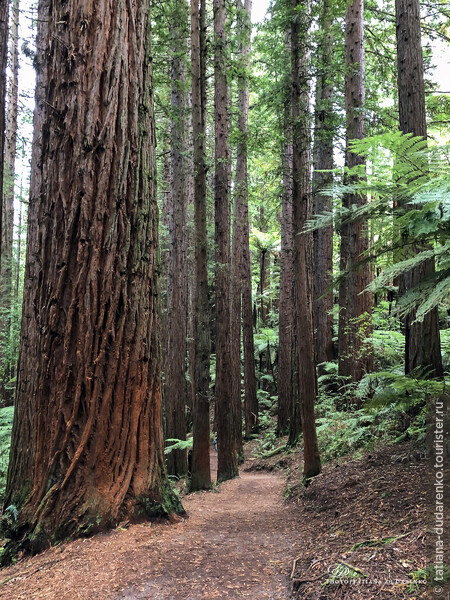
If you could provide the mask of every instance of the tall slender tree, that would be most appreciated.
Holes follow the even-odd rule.
[[[293,269],[294,291],[294,315],[297,339],[298,365],[298,391],[300,400],[304,450],[304,477],[309,478],[318,474],[321,469],[316,430],[314,407],[317,394],[317,384],[313,335],[312,290],[313,279],[312,274],[313,257],[312,252],[312,235],[303,231],[307,222],[312,216],[311,165],[309,99],[309,79],[310,53],[309,49],[310,7],[309,0],[292,0],[293,16],[291,25],[292,37],[292,107],[293,129],[293,185],[292,190],[293,212]]]
[[[19,0],[13,0],[11,4],[11,16],[9,34],[9,59],[11,74],[8,81],[7,91],[5,139],[5,173],[6,179],[3,194],[3,226],[2,237],[3,257],[2,278],[2,295],[4,299],[1,304],[8,310],[11,297],[11,289],[12,273],[11,275],[14,211],[14,181],[17,144],[17,115],[19,92]]]
[[[14,221],[14,196],[15,166],[17,147],[18,101],[19,59],[18,47],[19,43],[19,0],[13,0],[11,6],[9,44],[9,55],[10,75],[7,87],[7,100],[4,161],[5,177],[3,193],[3,200],[2,257],[0,296],[0,301],[3,317],[1,321],[1,332],[6,340],[10,339],[11,319],[11,310],[13,298],[13,243]],[[5,383],[14,378],[14,364],[4,364]],[[9,404],[13,402],[11,390],[4,386],[3,391],[3,402]]]
[[[124,518],[167,513],[181,507],[171,494],[164,466],[162,434],[160,360],[158,335],[156,262],[157,214],[155,191],[154,134],[149,4],[144,0],[110,0],[101,4],[78,0],[62,5],[43,0],[39,3],[36,64],[37,78],[26,272],[16,403],[5,506],[14,505],[19,511],[10,535],[13,547],[36,551],[48,544],[115,524]]]
[[[187,78],[188,30],[189,14],[186,0],[172,0],[172,9],[170,21],[171,45],[171,80],[172,84],[171,101],[171,175],[170,220],[169,224],[170,236],[168,283],[167,350],[165,360],[164,406],[165,410],[165,438],[185,440],[187,435],[186,410],[187,302],[187,247],[186,216],[188,200],[188,163],[187,159],[188,145],[188,95]],[[179,449],[169,453],[167,457],[167,466],[169,474],[180,476],[188,472],[187,451]]]
[[[354,382],[360,381],[364,373],[373,370],[373,349],[363,341],[370,335],[371,329],[372,294],[364,291],[370,282],[372,274],[369,264],[359,268],[357,263],[363,259],[368,248],[369,236],[366,223],[360,220],[356,222],[345,222],[341,228],[341,247],[340,266],[341,272],[347,274],[340,285],[339,294],[339,317],[338,356],[339,374]],[[353,0],[346,8],[346,64],[345,87],[346,121],[346,148],[345,163],[347,168],[364,167],[365,159],[351,150],[351,140],[365,138],[365,66],[364,43],[364,0]],[[349,210],[354,206],[361,206],[367,202],[367,198],[358,194],[349,193],[343,197],[343,206]]]
[[[214,95],[215,117],[215,176],[214,180],[215,212],[215,235],[216,251],[215,256],[216,356],[215,400],[218,449],[218,480],[225,480],[238,475],[238,466],[234,440],[233,407],[230,395],[229,380],[231,365],[230,324],[230,310],[231,306],[230,289],[230,230],[229,169],[230,153],[229,149],[228,84],[227,79],[226,4],[225,0],[214,0],[214,74],[215,86]]]
[[[399,116],[400,129],[404,133],[411,133],[426,139],[427,133],[424,80],[423,55],[421,41],[420,0],[395,0],[396,18]],[[421,322],[415,320],[415,313],[408,314],[404,321],[405,339],[405,371],[407,375],[417,368],[430,375],[442,376],[443,372],[440,339],[438,307],[434,307]],[[434,259],[430,259],[400,277],[400,292],[404,293],[420,283],[428,275],[435,271]]]
[[[8,30],[9,0],[0,0],[0,192],[2,196],[0,204],[0,232],[3,232],[3,189],[4,167],[5,133],[5,110],[6,88],[6,72],[8,48]],[[0,266],[2,261],[2,244],[0,235]]]
[[[241,370],[241,330],[242,292],[244,276],[243,271],[243,250],[245,229],[244,208],[248,203],[248,167],[247,163],[249,94],[250,43],[251,29],[251,0],[237,0],[237,36],[240,41],[239,48],[238,95],[238,136],[235,181],[233,227],[232,262],[232,296],[231,327],[232,387],[232,395],[235,405],[235,431],[236,450],[239,457],[243,457],[242,434]]]
[[[317,214],[332,210],[332,197],[324,194],[323,189],[331,185],[333,178],[331,171],[334,165],[333,154],[333,145],[335,134],[333,122],[333,103],[332,63],[333,55],[331,0],[321,0],[318,33],[319,37],[317,53],[318,63],[316,82],[316,95],[313,157],[314,168],[313,177],[314,211]],[[333,278],[333,227],[320,228],[314,232],[314,311],[316,359],[319,365],[325,362],[332,361],[334,357],[333,332],[333,294],[330,288]],[[323,371],[319,366],[319,372]]]
[[[293,246],[292,223],[292,89],[291,74],[289,69],[286,78],[286,83],[284,87],[284,137],[282,161],[283,173],[283,185],[281,231],[280,291],[279,314],[278,399],[277,434],[282,435],[288,432],[292,409],[292,341],[293,315],[292,258]],[[289,30],[286,34],[285,43],[288,57],[291,52],[291,35]],[[298,437],[298,431],[293,436]]]
[[[208,287],[207,214],[206,121],[207,93],[206,76],[206,1],[202,0],[199,7],[199,0],[191,0],[191,23],[192,119],[194,155],[194,199],[195,221],[195,267],[196,273],[194,302],[195,306],[194,337],[195,348],[194,387],[195,392],[193,416],[193,449],[190,486],[193,491],[209,488],[211,484],[210,459],[210,410],[209,395],[210,373],[210,319]]]

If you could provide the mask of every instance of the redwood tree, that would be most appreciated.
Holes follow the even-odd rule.
[[[206,11],[205,0],[191,0],[191,49],[192,89],[192,118],[194,161],[194,199],[195,221],[195,267],[196,273],[194,306],[195,304],[194,337],[195,349],[194,386],[195,394],[193,410],[193,448],[190,485],[193,491],[211,487],[210,458],[209,387],[210,379],[210,322],[208,284],[207,221],[207,201],[206,132],[206,104],[207,100],[206,75]]]
[[[214,0],[214,72],[215,88],[214,95],[215,117],[215,176],[214,180],[215,212],[215,237],[216,249],[215,256],[216,356],[215,400],[218,450],[218,480],[225,480],[238,475],[238,466],[234,441],[233,406],[230,394],[231,348],[230,339],[230,307],[231,303],[230,292],[230,213],[229,190],[229,132],[228,101],[229,95],[227,77],[226,50],[226,0]]]
[[[248,204],[248,174],[247,164],[249,93],[250,41],[251,29],[251,0],[237,0],[237,35],[240,41],[239,54],[240,61],[238,75],[238,127],[239,135],[237,145],[233,224],[232,269],[231,349],[232,363],[231,383],[233,387],[232,394],[235,413],[234,417],[236,450],[239,457],[243,459],[242,432],[241,370],[241,322],[243,281],[245,277],[243,271],[243,258],[245,239],[245,209]],[[251,429],[252,416],[247,414],[246,420],[247,424],[246,430]]]
[[[315,367],[315,357],[313,333],[312,292],[312,235],[303,231],[307,222],[312,216],[311,168],[309,102],[309,57],[308,42],[310,11],[309,0],[292,0],[293,14],[292,25],[292,106],[293,128],[293,186],[292,190],[293,212],[293,270],[294,292],[294,315],[297,339],[298,367],[298,392],[300,400],[304,450],[304,477],[308,478],[317,475],[321,469],[316,430],[314,408],[317,391],[317,381]]]
[[[333,44],[331,29],[332,24],[331,5],[330,0],[322,0],[319,20],[318,69],[316,81],[316,94],[314,140],[313,156],[314,168],[313,178],[314,212],[318,214],[332,210],[332,198],[328,195],[324,195],[323,189],[331,185],[333,181],[332,169],[334,165],[333,156],[333,145],[335,133],[332,121],[333,113],[333,95],[332,72]],[[319,229],[314,232],[314,312],[316,359],[318,364],[331,361],[334,357],[333,332],[333,293],[329,289],[332,284],[333,276],[333,226]],[[323,371],[319,366],[319,372]]]
[[[144,0],[109,0],[101,4],[88,0],[59,4],[41,0],[39,5],[37,47],[37,83],[26,270],[16,405],[5,506],[15,505],[19,512],[10,534],[16,541],[11,545],[33,551],[69,536],[86,534],[130,518],[169,513],[180,506],[169,490],[164,466],[161,418],[161,387],[158,342],[156,260],[157,225],[149,4]]]
[[[165,358],[164,406],[165,410],[165,438],[185,440],[187,433],[185,410],[186,404],[187,305],[188,301],[186,247],[187,243],[186,224],[186,216],[188,197],[187,153],[188,149],[188,90],[186,85],[187,69],[187,47],[188,7],[185,0],[172,0],[172,7],[170,24],[171,44],[171,125],[170,129],[171,163],[171,186],[169,220],[170,241],[168,277],[167,351]],[[188,467],[186,450],[174,450],[167,455],[167,467],[170,474],[180,476],[186,474]]]
[[[293,403],[292,372],[293,315],[292,259],[293,247],[292,224],[292,107],[291,79],[290,74],[286,79],[286,83],[284,91],[284,144],[282,160],[283,174],[283,185],[281,231],[280,289],[279,314],[278,399],[277,434],[284,435],[288,431]],[[286,50],[290,55],[291,49],[290,30],[286,35]]]
[[[404,133],[411,133],[415,136],[427,137],[424,82],[423,56],[421,42],[420,9],[419,0],[395,0],[396,14],[399,118],[400,129]],[[431,375],[442,376],[443,372],[440,339],[438,306],[424,316],[423,322],[415,322],[415,313],[408,314],[404,321],[405,339],[405,370],[406,374],[418,368]],[[433,273],[435,269],[434,259],[429,259],[400,277],[400,291],[404,293],[421,282],[429,274]]]
[[[372,294],[364,291],[371,281],[372,274],[370,264],[359,268],[358,264],[365,256],[369,241],[366,223],[360,220],[356,222],[345,222],[341,227],[341,247],[340,266],[341,272],[346,274],[339,288],[339,312],[338,361],[339,374],[355,382],[360,381],[365,372],[373,371],[373,352],[371,347],[363,340],[371,335]],[[346,120],[346,147],[345,164],[348,169],[365,165],[365,159],[352,151],[350,143],[352,139],[363,139],[365,135],[365,67],[364,44],[364,0],[354,0],[347,6],[346,17],[346,65],[345,88]],[[349,193],[343,197],[343,206],[349,210],[353,206],[361,206],[367,202],[367,198],[358,194]]]
[[[3,231],[3,186],[4,164],[5,134],[5,109],[6,87],[6,71],[8,47],[8,18],[9,4],[8,0],[0,0],[0,192],[1,196],[0,207],[0,232]],[[2,258],[2,245],[0,239],[0,265]]]

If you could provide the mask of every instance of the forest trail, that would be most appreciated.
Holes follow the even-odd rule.
[[[222,484],[216,491],[191,494],[183,499],[183,505],[189,517],[174,524],[160,523],[134,525],[124,530],[117,530],[88,539],[75,541],[55,548],[2,571],[0,575],[0,598],[6,600],[197,600],[217,598],[263,600],[283,600],[290,597],[289,569],[295,554],[292,544],[293,518],[292,509],[283,504],[284,481],[276,474],[247,472],[242,469],[240,477]]]

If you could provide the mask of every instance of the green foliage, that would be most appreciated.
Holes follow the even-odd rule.
[[[14,412],[14,407],[8,407],[0,409],[0,500],[3,498],[6,485],[6,479],[8,467],[11,436]]]
[[[372,166],[367,178],[345,185],[337,183],[328,192],[339,198],[350,192],[367,196],[370,201],[362,207],[338,208],[333,212],[317,216],[308,226],[309,231],[332,224],[371,219],[376,223],[376,235],[372,245],[363,261],[376,261],[382,267],[381,272],[369,287],[370,291],[382,293],[392,288],[394,279],[431,259],[435,259],[436,271],[428,275],[398,300],[395,310],[396,316],[402,317],[417,309],[416,320],[422,320],[427,313],[440,304],[450,306],[450,146],[430,146],[421,138],[396,131],[353,141],[352,150],[364,157]]]
[[[189,435],[187,440],[181,440],[173,438],[164,440],[167,442],[174,442],[172,445],[166,446],[164,450],[164,454],[166,455],[170,453],[175,450],[187,450],[185,449],[191,450],[193,446],[193,437]]]

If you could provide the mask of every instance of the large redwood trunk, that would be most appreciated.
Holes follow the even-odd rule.
[[[171,35],[171,81],[172,85],[171,100],[171,185],[169,229],[170,233],[170,242],[168,280],[168,305],[167,324],[168,328],[167,349],[165,360],[164,406],[165,410],[165,439],[185,440],[187,435],[186,414],[186,398],[187,312],[188,295],[187,291],[187,247],[186,217],[188,198],[188,173],[187,169],[188,133],[188,93],[186,85],[187,67],[187,51],[188,8],[185,0],[174,0],[172,5],[170,31]],[[188,467],[186,450],[174,450],[167,455],[167,466],[169,474],[177,476],[186,475]]]
[[[5,505],[15,505],[20,511],[11,533],[21,547],[34,551],[66,537],[84,534],[115,524],[122,519],[168,513],[179,507],[168,486],[164,466],[161,418],[161,389],[157,313],[156,249],[157,237],[157,211],[155,193],[154,137],[149,10],[147,1],[108,0],[101,4],[86,0],[61,5],[42,0],[39,5],[36,109],[23,315],[16,406]]]
[[[416,136],[427,137],[424,82],[423,56],[421,43],[420,10],[419,0],[396,0],[397,63],[398,67],[399,119],[400,128],[403,133],[412,133]],[[425,316],[423,322],[415,322],[415,313],[409,314],[405,319],[405,373],[410,373],[417,368],[432,376],[442,376],[443,372],[440,339],[438,306]],[[421,282],[429,274],[433,273],[435,269],[434,260],[429,260],[400,277],[400,292],[404,293]]]
[[[356,266],[363,259],[368,248],[369,238],[366,222],[359,220],[358,222],[344,223],[341,228],[341,246],[340,269],[348,274],[340,285],[339,294],[339,311],[338,362],[339,374],[353,382],[360,381],[364,374],[373,370],[373,350],[370,344],[365,343],[365,339],[371,335],[372,294],[364,291],[371,281],[372,273],[370,265]],[[354,0],[347,8],[346,17],[346,87],[345,91],[346,111],[346,167],[351,168],[365,164],[364,158],[352,152],[348,143],[354,139],[363,139],[365,135],[365,118],[364,113],[365,97],[364,18],[364,0]],[[346,194],[343,199],[344,207],[360,206],[366,203],[367,199],[357,194]]]
[[[196,269],[195,292],[195,311],[194,332],[195,354],[194,384],[195,394],[193,412],[193,448],[190,486],[193,491],[209,488],[211,484],[210,461],[210,432],[209,397],[211,341],[210,336],[210,318],[208,288],[207,224],[206,219],[207,210],[206,147],[205,133],[206,129],[206,105],[207,101],[206,78],[206,11],[205,0],[202,0],[199,8],[199,0],[191,0],[192,102],[192,117],[194,156],[194,198],[195,220],[195,261]]]
[[[230,394],[231,347],[230,342],[230,215],[229,190],[229,139],[228,94],[226,54],[226,5],[225,0],[214,0],[215,76],[215,195],[215,240],[216,246],[215,261],[216,329],[216,368],[215,391],[216,415],[218,450],[218,480],[225,480],[238,475],[238,466],[234,439],[233,406]]]
[[[292,21],[292,82],[293,86],[292,103],[293,129],[293,187],[292,191],[293,211],[293,267],[294,289],[294,315],[297,339],[298,365],[298,390],[300,401],[304,451],[304,463],[303,474],[306,479],[317,475],[321,469],[316,430],[314,408],[317,392],[317,381],[315,367],[315,356],[313,332],[312,291],[313,280],[312,275],[313,256],[312,251],[312,235],[303,231],[307,222],[312,216],[311,168],[309,98],[309,52],[308,48],[310,9],[309,0],[291,0],[296,14]]]
[[[332,121],[333,115],[332,55],[333,49],[331,29],[332,23],[331,8],[329,0],[322,0],[319,29],[320,39],[318,50],[320,65],[316,81],[316,95],[314,141],[313,157],[314,165],[313,181],[314,209],[315,214],[320,214],[326,211],[331,212],[332,208],[332,197],[322,193],[323,189],[331,185],[333,181],[332,169],[334,165],[333,160],[333,146],[335,131]],[[316,358],[318,365],[322,363],[332,361],[334,357],[333,334],[333,294],[332,290],[333,272],[333,227],[320,228],[314,232],[314,313]],[[319,373],[323,372],[322,367],[318,367]]]

